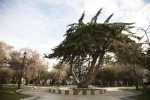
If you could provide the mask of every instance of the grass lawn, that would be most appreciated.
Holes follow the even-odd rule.
[[[131,97],[132,98],[136,100],[150,100],[150,96],[145,92],[143,88],[139,88],[140,92],[142,92],[142,94],[137,96]]]
[[[25,98],[30,97],[30,96],[17,93],[16,94],[17,87],[15,86],[3,86],[5,87],[0,87],[0,100],[17,100]]]

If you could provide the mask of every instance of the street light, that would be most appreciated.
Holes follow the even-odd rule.
[[[22,72],[21,74],[23,75],[23,71],[25,64],[25,58],[27,53],[25,51],[23,55],[23,57],[24,55],[23,60]]]
[[[28,53],[24,52],[24,56],[26,56],[26,54]]]
[[[23,61],[23,67],[24,69],[25,58],[27,53],[25,51],[24,53],[23,56],[24,54]]]
[[[60,87],[61,79],[62,67],[62,66],[59,67],[59,71],[58,82],[58,87]]]
[[[25,52],[24,51],[23,58],[23,64],[21,68],[21,72],[19,76],[18,89],[20,89],[21,82],[23,75],[23,71],[25,62],[25,58],[27,53]]]
[[[61,69],[59,67],[59,72],[58,83],[58,87],[60,87],[60,83],[61,73]]]
[[[101,79],[102,86],[103,88],[103,66],[102,68],[102,81]]]

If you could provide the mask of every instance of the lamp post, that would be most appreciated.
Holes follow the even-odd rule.
[[[61,81],[62,80],[61,77],[62,70],[62,66],[59,67],[59,71],[58,82],[58,87],[60,87]]]
[[[21,68],[19,79],[18,85],[18,89],[20,89],[22,77],[23,77],[23,71],[25,63],[25,58],[27,53],[25,52],[24,51],[23,58],[23,64]]]
[[[102,82],[102,88],[103,86],[103,66],[102,69],[102,79],[101,84]]]
[[[60,72],[61,69],[59,67],[59,72],[58,83],[58,87],[60,87],[60,82],[61,74],[61,70]]]
[[[24,54],[23,61],[23,65],[22,70],[24,67],[26,54],[28,53],[24,52],[23,56]]]

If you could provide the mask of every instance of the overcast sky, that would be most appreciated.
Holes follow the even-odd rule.
[[[150,0],[0,0],[0,41],[3,41],[10,45],[14,46],[16,49],[20,49],[26,47],[32,48],[32,49],[37,51],[41,54],[46,54],[50,53],[52,48],[58,45],[64,38],[63,36],[68,28],[67,25],[72,23],[77,22],[84,10],[85,10],[85,17],[84,22],[90,21],[90,20],[102,6],[103,8],[102,13],[99,17],[98,20],[99,22],[103,22],[110,14],[114,13],[114,15],[110,21],[111,22],[136,22],[136,26],[144,27],[148,24],[147,22],[147,18],[149,18],[150,20]]]

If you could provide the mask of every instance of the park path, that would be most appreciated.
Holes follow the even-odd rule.
[[[109,88],[104,88],[107,89],[107,93],[103,94],[95,95],[67,95],[59,94],[51,93],[47,90],[49,90],[49,87],[38,87],[34,88],[30,88],[24,89],[21,91],[19,92],[23,94],[31,95],[32,97],[24,99],[21,100],[134,100],[127,97],[129,97],[137,95],[139,95],[139,93],[127,91],[122,90],[126,88],[125,87],[117,88],[119,87]]]

